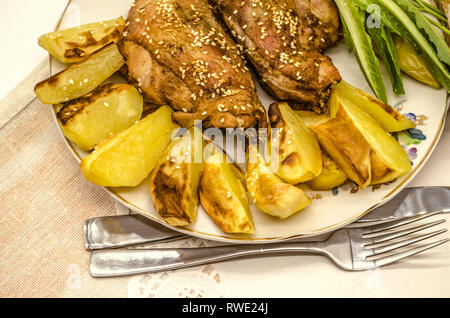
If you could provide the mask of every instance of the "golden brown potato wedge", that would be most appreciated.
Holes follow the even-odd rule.
[[[53,32],[42,35],[38,40],[38,44],[58,60],[63,63],[72,63],[79,62],[85,59],[93,53],[112,42],[117,43],[120,39],[125,26],[125,20],[122,16],[116,19],[82,25],[80,26]]]
[[[136,121],[140,119],[143,109],[143,98],[133,85],[125,84],[115,84],[111,83],[99,87],[89,94],[66,103],[57,113],[57,117],[60,123],[65,136],[76,144],[81,149],[87,151],[91,150],[102,140],[133,125]]]
[[[110,44],[93,54],[87,59],[79,63],[71,65],[66,69],[37,84],[34,90],[36,95],[43,104],[56,104],[68,101],[82,96],[92,91],[104,81],[123,66],[125,62],[116,45]]]
[[[255,229],[251,213],[249,207],[249,201],[245,189],[240,180],[235,175],[241,171],[232,168],[233,163],[227,162],[224,154],[218,147],[216,151],[204,160],[202,176],[200,182],[200,200],[205,210],[211,218],[222,231],[226,233],[254,233]]]
[[[158,110],[127,129],[113,136],[99,144],[95,150],[80,163],[81,170],[86,179],[98,185],[112,187],[131,187],[139,185],[149,174],[166,152],[167,148],[171,141],[171,135],[179,126],[172,122],[172,109],[168,106],[162,106]]]
[[[247,169],[245,174],[248,190],[253,201],[260,210],[270,215],[284,219],[300,211],[311,204],[311,199],[299,188],[291,184],[285,182],[273,173],[258,150],[257,145],[249,145],[248,152]]]
[[[343,169],[324,151],[322,151],[322,156],[323,164],[322,173],[318,176],[311,180],[306,183],[312,189],[321,191],[330,190],[344,183],[348,179],[347,175]]]
[[[321,151],[316,137],[312,131],[305,125],[303,121],[290,107],[287,103],[273,103],[269,109],[269,120],[271,129],[278,128],[279,134],[279,168],[275,173],[285,181],[292,184],[296,184],[310,180],[319,175],[322,169],[322,162]]]
[[[170,146],[167,154],[157,165],[152,171],[150,181],[150,189],[155,207],[161,217],[168,223],[174,226],[183,226],[193,224],[197,216],[198,194],[198,187],[203,165],[202,160],[195,162],[194,151],[200,149],[200,159],[202,144],[201,133],[199,133],[200,137],[195,146],[194,133],[192,128],[183,136],[179,137],[180,139],[172,142]]]
[[[399,131],[416,127],[415,123],[399,113],[392,107],[383,103],[377,99],[342,80],[342,81],[334,85],[332,95],[336,94],[337,91],[340,97],[347,99],[357,106],[364,110],[376,120],[377,120],[382,127],[388,132]],[[330,116],[334,117],[337,110],[333,107],[337,103],[330,103]],[[329,97],[333,100],[333,96]]]
[[[370,146],[358,129],[348,122],[340,119],[331,119],[326,122],[313,128],[317,136],[322,147],[330,156],[345,172],[349,179],[354,181],[362,188],[367,187],[371,181],[371,173]]]
[[[311,129],[314,126],[316,126],[328,120],[329,117],[325,114],[318,114],[315,112],[311,111],[299,110],[295,110],[295,112],[303,121],[306,126]]]
[[[363,136],[370,146],[371,150],[371,184],[377,184],[389,182],[407,173],[411,168],[411,163],[406,153],[397,140],[384,130],[375,119],[363,110],[348,100],[340,98],[339,94],[335,94],[335,97],[329,102],[335,104],[330,106],[337,110],[335,113],[337,118],[341,119],[346,121],[356,128]]]

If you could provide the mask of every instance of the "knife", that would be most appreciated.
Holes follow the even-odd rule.
[[[348,226],[346,227],[357,227],[368,226],[381,223],[388,222],[412,216],[433,212],[450,213],[450,187],[438,187],[428,186],[426,187],[417,187],[405,188],[395,197],[383,205],[373,210]]]
[[[190,235],[185,235],[170,229],[147,218],[141,215],[122,215],[120,216],[113,216],[93,218],[86,221],[84,227],[84,233],[86,249],[91,250],[125,247],[134,245],[166,242],[188,238]],[[450,212],[450,187],[415,187],[413,188],[405,188],[395,197],[383,205],[373,210],[347,227],[361,227],[375,225],[429,212],[442,212],[446,213]]]
[[[177,240],[189,237],[190,236],[172,230],[141,215],[122,215],[116,216],[100,217],[89,219],[85,222],[84,231],[85,247],[89,250],[93,250],[111,248],[116,248],[147,243],[157,242],[159,243]]]

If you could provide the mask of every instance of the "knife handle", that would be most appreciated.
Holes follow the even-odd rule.
[[[116,248],[142,244],[148,243],[165,242],[187,238],[188,236],[172,230],[145,217],[140,215],[124,215],[122,216],[100,217],[86,220],[84,227],[85,248],[89,250],[93,250],[111,248]]]

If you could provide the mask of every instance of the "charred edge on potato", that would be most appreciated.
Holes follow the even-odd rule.
[[[230,227],[228,223],[221,220],[226,220],[234,216],[234,209],[226,209],[223,204],[217,203],[215,196],[209,196],[210,191],[207,188],[205,191],[205,186],[200,182],[199,190],[200,200],[201,203],[214,222],[220,229],[226,233],[243,232],[254,227],[249,221],[244,221],[238,225],[234,228]],[[231,198],[227,198],[227,200],[231,200]]]
[[[105,30],[105,32],[111,32],[100,39],[96,40],[90,32],[84,32],[79,35],[85,38],[85,43],[82,44],[70,41],[66,43],[67,45],[73,47],[66,50],[63,56],[67,58],[82,57],[86,57],[86,52],[81,48],[87,48],[92,46],[101,45],[106,45],[110,43],[114,43],[120,39],[122,31],[118,27],[112,27]],[[113,29],[113,31],[110,30]]]
[[[370,158],[371,156],[371,169],[372,179],[375,180],[381,180],[394,173],[395,173],[395,170],[387,166],[382,162],[379,161],[379,156],[375,155],[375,151],[371,148]]]
[[[295,166],[300,160],[299,156],[297,152],[292,152],[294,153],[290,153],[282,162],[282,165],[293,166]]]
[[[38,90],[41,87],[45,85],[55,86],[56,87],[58,82],[60,78],[59,79],[60,74],[67,71],[70,67],[63,70],[40,82],[35,85],[34,91]],[[113,42],[112,42],[107,45],[99,49],[91,54],[91,56],[98,52],[116,44]],[[74,65],[78,65],[79,63],[78,64],[74,64]]]
[[[57,112],[57,117],[60,121],[62,125],[66,125],[79,113],[87,106],[93,103],[97,100],[103,97],[107,96],[113,92],[117,92],[123,89],[126,89],[126,84],[109,83],[95,89],[95,90],[88,94],[65,103],[63,107]]]
[[[160,201],[158,205],[159,206],[158,213],[164,218],[171,218],[184,219],[189,220],[190,216],[185,212],[182,206],[182,198],[185,193],[186,183],[180,185],[177,181],[172,180],[172,176],[168,175],[160,170],[158,170],[152,181],[154,185],[155,197],[157,201]],[[189,176],[184,172],[183,180],[188,180]],[[168,160],[167,165],[176,165]],[[191,197],[186,200],[190,201]]]

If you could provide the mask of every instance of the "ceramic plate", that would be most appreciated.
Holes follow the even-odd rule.
[[[435,90],[404,75],[405,96],[396,96],[392,94],[389,80],[386,81],[390,104],[417,123],[417,127],[397,135],[399,141],[407,152],[413,165],[411,172],[392,183],[379,186],[372,186],[360,191],[349,182],[331,191],[315,192],[305,188],[306,193],[313,199],[313,203],[306,209],[285,220],[278,220],[259,211],[255,206],[251,206],[256,229],[253,235],[237,235],[225,234],[217,227],[200,206],[195,224],[185,228],[175,228],[165,223],[158,215],[154,208],[149,191],[148,182],[144,181],[140,186],[133,188],[124,188],[106,189],[114,199],[133,210],[169,227],[180,232],[207,239],[235,243],[256,243],[281,241],[299,237],[311,236],[334,230],[354,221],[372,209],[386,202],[392,198],[414,178],[429,157],[437,143],[443,128],[447,106],[447,97],[445,89]],[[132,1],[128,0],[72,0],[63,14],[58,28],[62,29],[92,22],[115,18],[121,15],[126,17]],[[342,43],[327,52],[339,70],[343,79],[366,92],[371,92],[354,57]],[[78,161],[88,155],[66,139],[68,146]],[[274,101],[258,85],[258,93],[263,104],[266,108]],[[66,67],[51,58],[49,71],[53,74]]]

